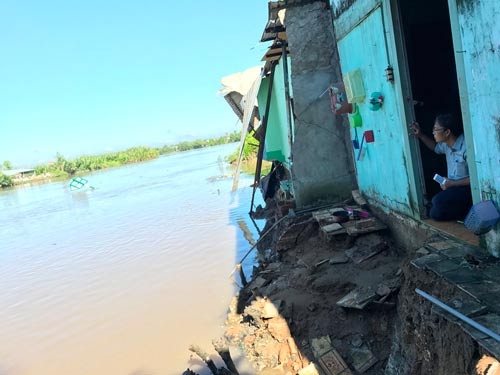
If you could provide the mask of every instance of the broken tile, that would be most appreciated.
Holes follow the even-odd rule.
[[[377,286],[376,294],[382,297],[387,295],[391,293],[391,288],[385,284],[382,283]]]
[[[443,250],[447,249],[452,248],[455,246],[455,242],[451,240],[439,240],[441,241],[432,242],[427,244],[426,246],[429,247],[434,250]]]
[[[328,336],[320,336],[322,337],[313,338],[311,341],[311,348],[315,356],[318,358],[325,353],[331,350],[332,349],[330,337]]]
[[[461,267],[448,271],[442,273],[442,276],[449,281],[456,284],[462,284],[479,283],[484,282],[485,278],[481,273],[476,270],[472,270],[467,267]]]
[[[496,285],[494,289],[489,291],[485,291],[481,293],[476,293],[475,296],[476,298],[488,307],[490,311],[495,313],[500,314],[500,304],[499,306],[498,302],[500,299],[500,292],[498,289],[498,285]],[[478,284],[473,284],[476,285],[480,285]]]
[[[419,249],[414,253],[420,256],[426,255],[430,253],[430,251],[424,247],[423,247]]]
[[[331,241],[334,238],[339,235],[345,234],[346,232],[345,228],[343,227],[338,223],[332,223],[321,227],[321,231],[320,233],[323,240],[327,242]]]
[[[345,251],[346,256],[352,259],[354,263],[358,264],[376,255],[389,247],[386,242],[381,242],[377,244],[368,248],[362,248],[354,247]]]
[[[487,307],[469,296],[459,297],[455,298],[449,301],[443,301],[446,305],[464,315],[472,319],[474,317],[486,313]],[[448,312],[437,305],[433,305],[432,309],[434,313],[444,317],[448,320],[458,323],[459,318]]]
[[[432,263],[426,265],[427,268],[433,271],[439,275],[444,274],[442,273],[454,270],[455,270],[461,267],[460,265],[453,261],[448,259],[447,259]]]
[[[258,288],[256,289],[263,287],[269,281],[264,278],[259,276],[257,278],[252,281],[252,288]]]
[[[352,373],[342,358],[335,349],[331,348],[333,349],[324,354],[320,357],[318,361],[323,369],[327,375],[352,375]]]
[[[475,328],[464,321],[460,320],[459,324],[464,330],[466,332],[471,335],[471,337],[477,341],[479,345],[483,347],[489,353],[496,358],[500,358],[500,344],[497,339],[492,338],[490,335]],[[495,333],[499,332],[500,326],[500,316],[496,314],[488,314],[475,318],[474,321],[484,327],[489,329]]]
[[[382,230],[387,228],[387,226],[379,220],[377,218],[373,217],[374,218],[366,219],[367,220],[373,220],[373,225],[370,226],[366,228],[357,228],[356,224],[356,220],[352,220],[342,224],[342,225],[346,230],[349,235],[354,236],[361,234],[363,234]]]
[[[339,253],[330,258],[329,263],[330,264],[341,264],[346,263],[350,260],[349,259],[345,254],[346,253]]]
[[[473,284],[459,283],[457,285],[458,287],[476,299],[479,300],[488,305],[490,303],[497,304],[499,299],[500,291],[500,284],[486,280],[482,283]]]
[[[319,364],[325,373],[329,375],[353,375],[347,365],[342,358],[338,353],[333,347],[329,336],[322,336],[311,340],[311,348],[313,353]]]
[[[366,371],[371,367],[378,361],[366,344],[365,344],[358,348],[351,348],[350,353],[353,363],[352,364],[356,371],[362,373]]]
[[[359,230],[361,230],[374,227],[376,224],[375,218],[371,218],[356,220],[355,223],[355,228]]]
[[[335,303],[339,306],[348,308],[363,309],[367,305],[378,297],[376,293],[370,288],[358,287],[350,292]]]
[[[463,258],[468,252],[468,251],[465,247],[459,246],[460,247],[455,246],[450,248],[439,251],[439,253],[449,258]]]
[[[345,229],[338,223],[333,223],[321,227],[321,230],[327,234],[338,231],[344,231],[345,233]]]
[[[497,264],[489,266],[482,271],[485,276],[493,281],[498,282],[500,283],[500,264]]]
[[[431,253],[431,254],[426,255],[413,260],[411,262],[412,265],[420,269],[424,268],[426,265],[432,263],[440,261],[446,258],[440,255],[435,253]]]

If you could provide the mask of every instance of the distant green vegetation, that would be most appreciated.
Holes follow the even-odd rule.
[[[11,177],[4,174],[0,171],[0,188],[8,187],[13,185],[13,182]]]
[[[122,151],[97,155],[86,155],[68,161],[63,155],[57,153],[55,162],[39,165],[34,168],[35,172],[31,179],[39,178],[45,176],[52,178],[59,178],[64,179],[79,174],[134,163],[141,162],[157,158],[161,155],[208,147],[236,142],[240,140],[240,135],[237,131],[218,138],[188,142],[184,142],[171,146],[164,146],[160,148],[140,147],[135,147]],[[4,174],[0,171],[0,188],[16,185],[16,180]],[[11,164],[8,160],[3,163],[3,169],[11,169]]]
[[[140,162],[156,158],[160,155],[159,150],[155,148],[139,147],[135,147],[123,151],[97,155],[83,156],[70,160],[66,160],[63,155],[57,153],[55,162],[34,167],[36,175],[49,174],[53,177],[67,177],[79,173],[93,171],[127,164]]]
[[[12,169],[12,165],[10,161],[6,160],[6,162],[5,160],[1,166],[0,165],[0,170],[4,169],[5,170],[10,170]]]
[[[249,161],[255,158],[258,150],[259,145],[259,141],[253,137],[254,131],[247,133],[244,143],[242,154],[242,161]],[[239,158],[240,149],[236,150],[236,151],[228,156],[228,161],[233,164],[237,162]]]
[[[175,152],[187,151],[188,150],[197,149],[219,145],[237,142],[240,140],[240,133],[234,132],[218,138],[205,140],[198,140],[187,142],[182,142],[178,144],[171,146],[166,145],[158,149],[161,154],[167,154]]]

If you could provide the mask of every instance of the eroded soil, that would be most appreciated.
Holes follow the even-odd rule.
[[[329,239],[323,235],[316,220],[305,217],[297,220],[281,234],[275,246],[279,251],[262,260],[261,265],[254,275],[253,281],[243,289],[235,300],[228,318],[227,336],[235,344],[243,345],[250,359],[259,371],[269,371],[273,368],[275,374],[294,374],[308,366],[311,362],[318,363],[318,354],[314,352],[313,340],[329,336],[331,345],[349,367],[355,369],[367,364],[358,357],[372,355],[370,367],[364,370],[365,374],[382,374],[391,349],[391,332],[396,313],[396,300],[402,279],[401,265],[405,258],[405,252],[394,244],[388,235],[381,232],[371,233],[353,238],[344,233]],[[365,306],[352,308],[340,306],[336,303],[352,291],[359,291],[361,300],[365,298],[372,300]]]
[[[421,287],[444,299],[456,296],[458,290],[435,275],[413,270],[408,261],[422,255],[415,249],[401,249],[392,239],[387,231],[377,231],[357,236],[341,235],[325,236],[318,223],[309,215],[288,221],[276,229],[273,239],[268,241],[259,251],[261,264],[256,268],[251,282],[242,289],[231,305],[228,316],[226,336],[231,343],[244,349],[257,374],[265,375],[298,374],[302,375],[325,374],[385,374],[389,375],[424,374],[474,374],[491,375],[500,374],[500,365],[496,359],[490,357],[466,334],[457,325],[434,313],[430,303],[417,296],[414,290]]]

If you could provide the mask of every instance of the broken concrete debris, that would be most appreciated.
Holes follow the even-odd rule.
[[[339,354],[333,347],[329,336],[323,336],[321,337],[313,338],[311,341],[311,345],[312,351],[314,355],[321,367],[324,372],[328,375],[352,375],[352,373],[345,362]]]

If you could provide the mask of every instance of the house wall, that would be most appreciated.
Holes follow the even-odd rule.
[[[366,97],[358,105],[362,120],[362,127],[357,129],[360,143],[364,131],[371,130],[374,134],[374,142],[367,144],[365,141],[363,151],[355,150],[357,177],[360,190],[370,201],[390,211],[395,211],[419,219],[421,202],[416,188],[419,183],[416,179],[415,167],[410,154],[415,141],[409,137],[402,92],[400,76],[397,68],[398,64],[392,28],[386,24],[384,18],[391,11],[380,2],[373,0],[359,0],[339,16],[334,22],[335,34],[337,39],[342,71],[344,75],[357,69],[360,70]],[[369,100],[373,92],[380,92],[384,99],[381,109],[377,111],[371,111]],[[394,84],[387,81],[385,71],[389,64],[394,67]],[[355,129],[351,129],[351,137],[355,138]]]
[[[468,144],[468,157],[474,201],[477,202],[483,199],[491,199],[499,206],[500,178],[500,84],[500,27],[497,20],[500,16],[500,1],[481,1],[449,0],[449,4],[456,59],[459,72],[459,83],[465,132]],[[496,229],[485,235],[486,244],[490,252],[500,257],[500,230]]]
[[[365,156],[356,161],[357,176],[360,189],[368,199],[385,209],[396,211],[419,220],[422,202],[415,188],[420,184],[416,162],[412,156],[415,144],[408,135],[406,126],[410,111],[405,101],[405,72],[397,70],[405,65],[405,54],[396,48],[395,23],[399,22],[391,10],[391,2],[371,0],[332,0],[332,12],[335,16],[334,25],[343,74],[360,68],[367,97],[359,106],[364,125],[359,132],[374,130],[375,142],[367,146]],[[500,27],[497,20],[500,15],[500,2],[488,1],[448,0],[463,121],[468,150],[468,158],[474,202],[491,198],[499,207],[500,175],[500,97]],[[482,237],[482,242],[493,255],[500,256],[500,230],[498,226]],[[370,92],[381,91],[385,98],[382,110],[375,112],[371,111],[367,102]],[[384,82],[384,70],[389,62],[394,68],[395,84]]]
[[[292,146],[292,172],[295,200],[298,208],[313,204],[319,201],[339,201],[351,196],[351,192],[356,186],[352,152],[348,147],[349,137],[346,115],[334,115],[331,110],[328,89],[332,84],[341,81],[338,57],[332,27],[331,11],[320,1],[312,3],[287,7],[285,19],[285,23],[291,59],[291,80],[293,89],[294,115],[294,142]]]

